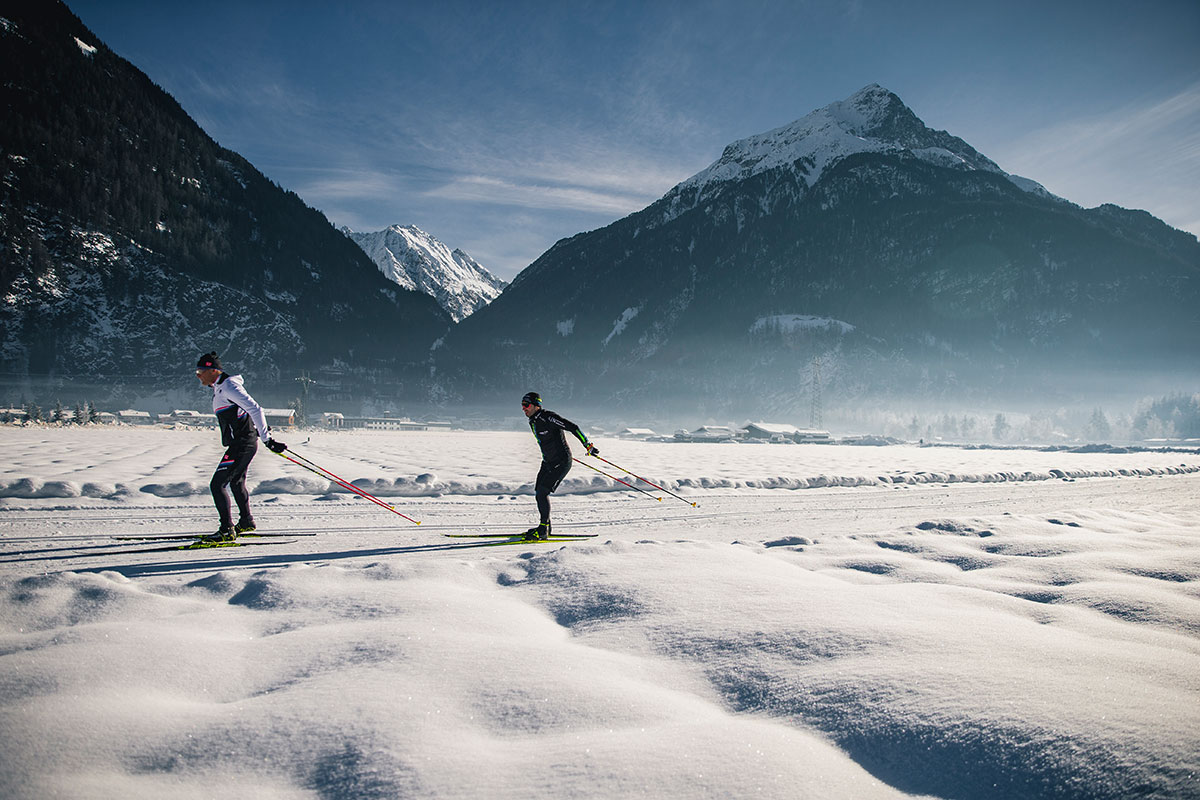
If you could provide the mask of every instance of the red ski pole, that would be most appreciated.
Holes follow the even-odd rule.
[[[277,453],[282,457],[299,466],[322,477],[331,480],[349,491],[359,495],[417,525],[422,523],[396,510],[394,506],[388,504],[371,494],[322,467],[289,448],[288,451]],[[286,452],[292,452],[297,458],[289,457]],[[308,463],[301,463],[296,458]]]

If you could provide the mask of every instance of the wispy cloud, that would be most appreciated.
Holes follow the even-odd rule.
[[[1145,209],[1171,224],[1200,235],[1200,225],[1196,186],[1200,184],[1200,82],[1175,94],[1131,104],[1103,115],[1064,121],[1022,137],[996,153],[999,163],[1007,170],[1033,178],[1057,194],[1088,207],[1106,203]]]
[[[639,209],[647,204],[644,196],[615,193],[577,185],[553,185],[517,182],[489,176],[464,175],[428,192],[429,196],[464,202],[501,204],[530,208],[555,209],[567,208],[580,211],[607,213],[623,215]]]
[[[385,199],[394,196],[400,188],[396,179],[384,173],[367,169],[322,168],[290,171],[297,193],[305,197],[320,198],[325,201],[357,200],[364,201]]]

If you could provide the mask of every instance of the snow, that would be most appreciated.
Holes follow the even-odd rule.
[[[262,450],[250,468],[250,484],[260,531],[317,534],[257,547],[133,554],[156,543],[112,540],[111,535],[207,531],[216,525],[206,482],[221,453],[215,432],[126,427],[70,429],[0,427],[0,499],[0,797],[391,797],[1200,797],[1200,453],[1082,453],[948,448],[652,443],[594,437],[604,456],[687,498],[656,501],[579,467],[553,499],[555,531],[598,533],[588,542],[492,547],[440,533],[521,530],[532,520],[537,445],[527,433],[431,432],[292,433],[281,437],[310,459],[386,497],[418,527]]]
[[[609,334],[603,339],[602,344],[606,347],[613,338],[624,332],[629,322],[636,318],[640,312],[641,307],[627,307],[618,319],[614,321],[613,327]]]
[[[840,320],[809,315],[800,315],[790,314],[760,317],[751,325],[750,332],[755,333],[770,331],[785,333],[793,333],[800,331],[818,329],[835,329],[844,335],[855,330],[855,326]]]

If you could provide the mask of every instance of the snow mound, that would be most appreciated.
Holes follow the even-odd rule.
[[[70,481],[41,481],[35,478],[22,478],[0,487],[0,497],[23,498],[62,498],[77,497],[81,495],[81,487]]]

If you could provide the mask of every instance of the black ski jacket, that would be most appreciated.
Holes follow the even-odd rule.
[[[587,437],[576,424],[549,410],[542,409],[527,419],[541,449],[543,461],[549,463],[558,463],[571,460],[571,454],[565,438],[565,432],[572,432],[586,447],[588,443]]]

